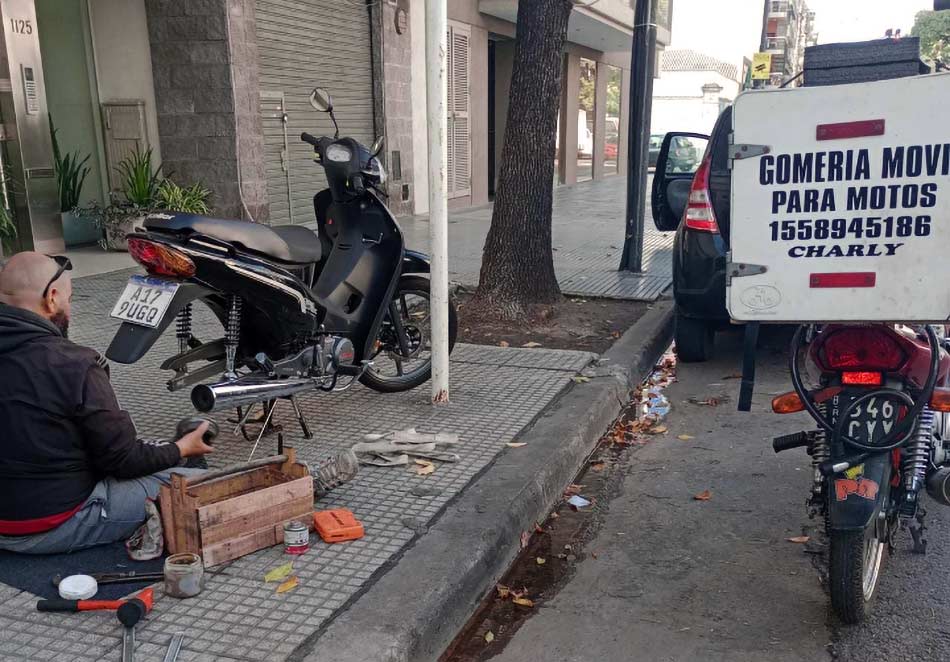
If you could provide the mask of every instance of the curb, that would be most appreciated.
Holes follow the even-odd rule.
[[[672,337],[673,302],[661,299],[603,355],[591,374],[591,382],[571,386],[543,411],[539,419],[518,437],[529,445],[512,452],[504,452],[450,504],[432,527],[367,591],[355,597],[348,608],[306,640],[288,659],[307,662],[409,662],[437,659],[476,610],[482,598],[518,555],[521,532],[532,530],[535,522],[543,518],[605,431],[629,400],[629,392],[647,376]]]

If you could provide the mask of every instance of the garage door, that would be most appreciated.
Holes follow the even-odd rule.
[[[330,91],[342,135],[352,136],[367,145],[372,144],[374,130],[370,26],[367,5],[361,0],[258,0],[256,21],[260,69],[261,108],[265,143],[265,161],[271,224],[313,222],[312,197],[327,185],[322,168],[312,161],[312,148],[298,139],[302,130],[317,135],[333,135],[333,127],[327,115],[315,111],[308,103],[309,92],[317,85]]]

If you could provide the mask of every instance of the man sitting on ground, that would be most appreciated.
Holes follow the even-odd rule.
[[[169,483],[171,470],[187,458],[199,458],[212,450],[201,438],[209,426],[206,422],[174,443],[150,444],[139,440],[130,415],[119,407],[103,358],[96,352],[67,340],[72,290],[69,259],[26,252],[14,255],[0,272],[0,426],[0,549],[25,553],[53,553],[66,552],[127,539],[146,519],[146,499],[156,497],[162,483]],[[196,469],[176,469],[186,474]]]

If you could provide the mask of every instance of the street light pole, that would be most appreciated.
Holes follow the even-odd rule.
[[[649,140],[651,125],[653,82],[656,63],[656,45],[657,27],[655,21],[657,0],[637,0],[635,11],[631,58],[631,82],[629,94],[627,190],[626,211],[626,231],[620,271],[642,272],[643,241],[648,172]]]
[[[429,233],[431,258],[430,279],[432,392],[432,404],[449,402],[449,301],[447,247],[447,203],[446,170],[447,154],[446,129],[447,121],[446,108],[447,86],[446,76],[447,36],[447,15],[446,0],[425,0],[426,35],[425,40],[427,125],[429,188]]]

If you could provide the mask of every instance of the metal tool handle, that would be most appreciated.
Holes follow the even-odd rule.
[[[134,662],[135,638],[134,628],[128,627],[123,629],[122,652],[122,662]]]
[[[184,634],[180,632],[173,635],[165,656],[162,662],[176,662],[183,643]]]

